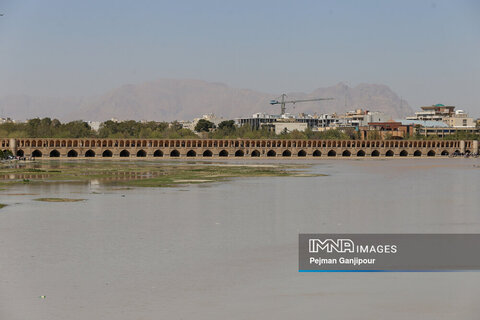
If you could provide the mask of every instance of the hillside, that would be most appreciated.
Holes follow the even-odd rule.
[[[97,97],[67,99],[69,98],[44,98],[25,96],[9,96],[0,98],[0,109],[2,115],[21,120],[36,117],[48,116],[65,120],[83,119],[88,120],[104,120],[112,118],[124,119],[167,121],[174,120],[188,120],[206,113],[211,113],[228,118],[250,115],[257,112],[278,113],[279,107],[269,105],[269,101],[281,94],[269,94],[246,89],[231,88],[221,83],[214,83],[198,80],[172,79],[163,79],[136,85],[125,85]],[[298,104],[287,109],[288,112],[295,113],[303,112],[310,113],[343,112],[359,108],[384,112],[395,118],[411,114],[412,110],[407,102],[401,100],[388,86],[377,84],[362,84],[352,87],[340,83],[333,86],[317,89],[310,93],[287,93],[290,98],[305,99],[319,97],[331,97],[336,100]]]

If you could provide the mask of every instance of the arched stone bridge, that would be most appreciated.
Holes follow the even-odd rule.
[[[252,157],[278,157],[282,158],[315,157],[328,158],[341,157],[444,157],[456,153],[479,153],[478,141],[414,140],[297,140],[261,139],[257,140],[247,139],[76,139],[24,138],[10,139],[0,138],[2,150],[10,150],[13,154],[20,156],[42,158],[183,158],[207,158],[212,157],[231,158]]]

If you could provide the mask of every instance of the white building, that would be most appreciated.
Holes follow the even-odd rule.
[[[0,124],[9,123],[18,123],[14,120],[11,120],[13,119],[6,117],[8,118],[2,118],[4,117],[0,118]]]
[[[98,131],[102,122],[98,121],[87,121],[88,125],[95,131]]]
[[[368,123],[375,122],[386,122],[392,119],[391,117],[382,112],[375,111],[371,111],[360,109],[355,110],[347,112],[343,115],[338,116],[339,120],[337,126],[342,127],[353,127],[368,126]]]
[[[462,110],[454,110],[456,106],[446,106],[442,104],[437,104],[430,106],[425,106],[421,107],[422,111],[415,112],[415,116],[407,117],[407,120],[437,121],[441,121],[448,125],[448,127],[457,128],[474,128],[476,124],[474,119],[468,116],[468,114]]]
[[[291,132],[295,130],[303,132],[304,131],[308,128],[308,124],[307,123],[293,122],[275,122],[274,124],[273,122],[275,133],[276,134],[287,133]]]
[[[200,118],[196,118],[192,121],[181,121],[180,123],[182,124],[183,128],[189,129],[193,131],[199,120],[204,119],[211,122],[216,126],[223,121],[225,121],[226,120],[222,117],[216,117],[215,114],[211,113],[212,114],[205,114],[201,117]]]

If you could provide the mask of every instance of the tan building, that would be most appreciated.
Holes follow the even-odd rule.
[[[462,110],[457,110],[452,116],[446,117],[443,120],[444,124],[445,122],[449,127],[453,127],[455,128],[459,127],[466,128],[475,128],[476,126],[475,120],[473,118],[469,117],[467,113],[466,113]]]

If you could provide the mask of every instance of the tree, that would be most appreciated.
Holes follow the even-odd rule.
[[[12,152],[9,150],[1,151],[0,149],[0,159],[5,159],[9,157],[9,156],[13,156]]]
[[[218,124],[218,128],[224,130],[234,130],[235,128],[235,124],[234,120],[226,120],[224,121],[223,121]]]
[[[215,124],[205,119],[200,119],[197,123],[195,127],[195,131],[198,132],[209,132],[211,128],[212,129],[215,128]]]
[[[381,135],[379,131],[375,130],[371,130],[367,132],[367,139],[370,140],[381,140]]]

